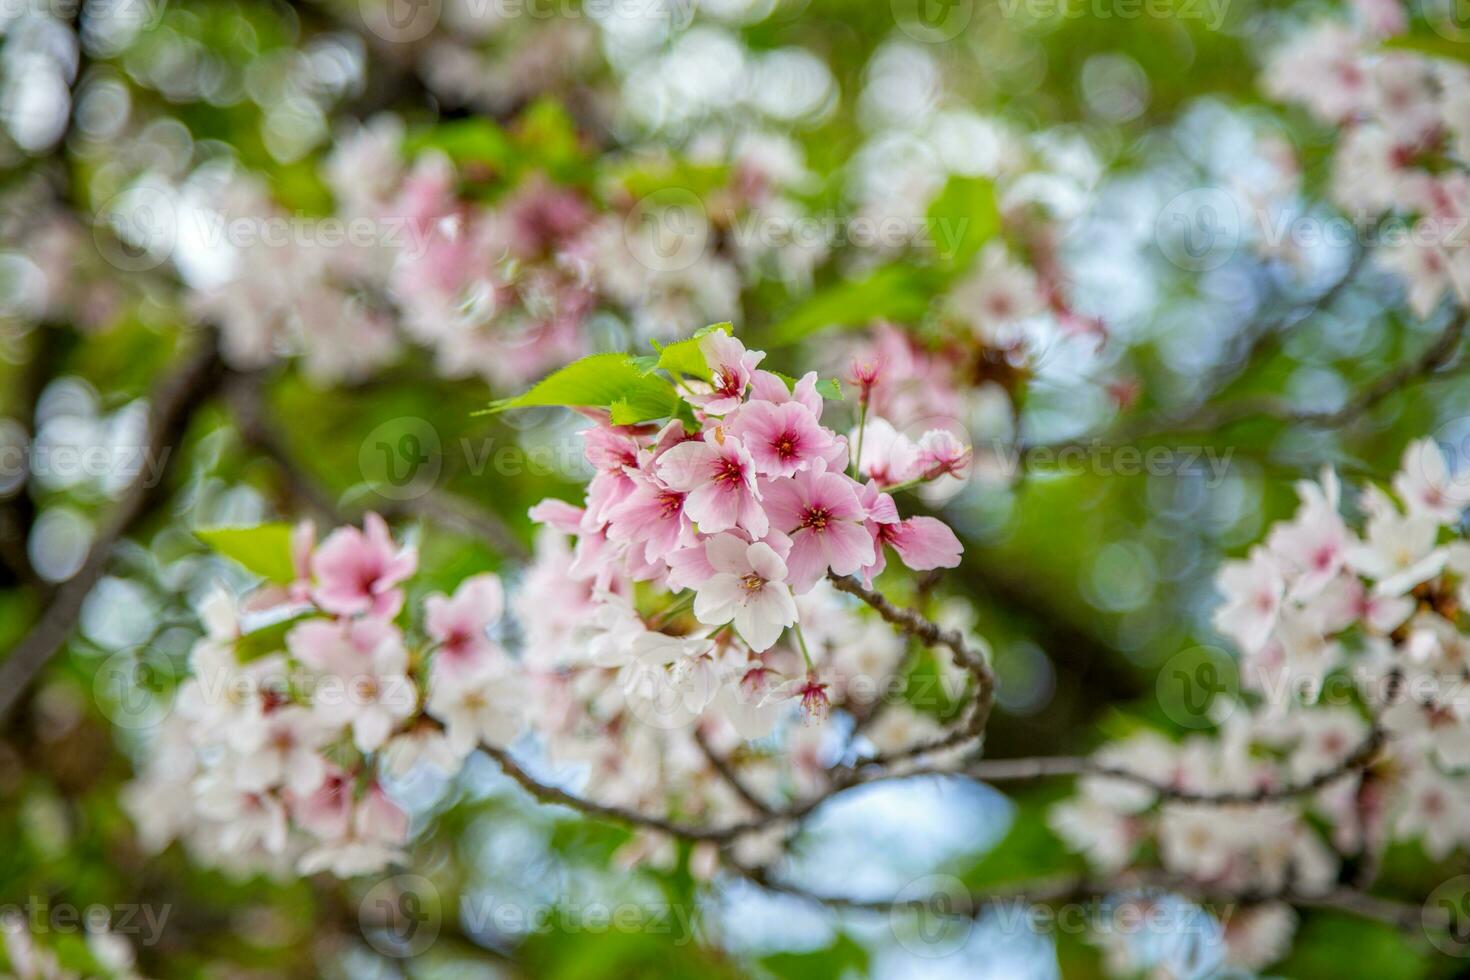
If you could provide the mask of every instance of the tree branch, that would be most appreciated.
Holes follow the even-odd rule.
[[[979,760],[954,771],[938,769],[923,770],[905,775],[961,775],[985,782],[1023,781],[1060,776],[1089,776],[1116,779],[1151,790],[1164,802],[1221,806],[1257,804],[1287,800],[1311,794],[1370,766],[1387,740],[1387,734],[1375,725],[1359,745],[1336,764],[1305,779],[1276,786],[1239,791],[1193,791],[1123,767],[1105,765],[1090,757],[1042,757],[999,760]]]
[[[728,760],[714,750],[697,725],[693,731],[693,738],[706,759],[731,789],[746,803],[758,813],[768,817],[773,815],[773,809],[751,789],[733,768]]]
[[[957,665],[968,672],[975,683],[976,691],[969,715],[963,725],[939,739],[864,761],[861,766],[885,765],[955,748],[980,739],[988,723],[995,699],[995,679],[984,654],[970,645],[961,631],[944,629],[911,609],[896,606],[881,594],[849,576],[828,575],[835,588],[860,599],[876,611],[889,624],[931,647],[943,646],[950,650]]]
[[[1127,872],[1111,877],[1057,876],[1032,880],[961,895],[942,893],[907,900],[889,899],[870,900],[820,893],[777,878],[766,868],[744,865],[725,852],[725,862],[734,872],[767,890],[798,897],[829,908],[889,914],[909,910],[950,918],[973,919],[992,907],[1009,904],[1036,905],[1082,901],[1137,890],[1163,890],[1197,902],[1219,904],[1255,904],[1278,901],[1306,908],[1327,908],[1378,921],[1406,931],[1418,929],[1423,924],[1423,905],[1380,898],[1352,888],[1337,887],[1321,892],[1298,890],[1288,885],[1276,890],[1233,890],[1160,871],[1148,870]]]
[[[122,493],[105,525],[99,530],[78,573],[57,587],[41,616],[0,665],[0,721],[4,720],[42,669],[59,650],[72,632],[86,596],[104,573],[113,548],[164,492],[167,473],[176,461],[178,448],[194,410],[208,398],[221,367],[214,332],[208,330],[197,348],[170,377],[161,383],[150,399],[149,423],[138,474]]]
[[[282,473],[292,494],[303,502],[321,518],[338,523],[360,519],[361,513],[347,513],[324,487],[297,462],[285,440],[272,422],[260,390],[260,379],[252,375],[232,374],[226,382],[232,413],[241,438],[247,445],[275,463]],[[437,490],[430,490],[421,496],[401,501],[383,499],[372,507],[387,517],[424,517],[487,541],[503,555],[517,561],[528,560],[530,552],[511,528],[493,512],[472,506]]]
[[[647,828],[689,841],[727,842],[771,824],[773,818],[769,815],[721,827],[708,827],[685,824],[628,808],[599,803],[539,781],[519,765],[505,748],[482,743],[481,748],[501,765],[502,770],[531,795],[542,803],[563,805],[582,813],[629,826]]]

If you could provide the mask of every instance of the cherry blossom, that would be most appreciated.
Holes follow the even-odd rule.
[[[821,426],[816,416],[800,401],[792,400],[780,404],[768,401],[752,401],[741,408],[730,428],[748,450],[758,473],[765,476],[788,477],[812,467],[815,463],[828,461],[842,448],[832,434]]]
[[[703,533],[712,534],[740,527],[758,537],[766,535],[770,523],[760,502],[760,493],[756,481],[756,468],[751,454],[741,441],[716,427],[707,434],[703,441],[683,443],[668,450],[658,458],[657,475],[669,488],[689,494],[684,503],[684,511]]]
[[[765,542],[748,542],[735,534],[722,534],[709,539],[706,545],[708,560],[716,574],[699,586],[693,610],[701,622],[719,626],[732,621],[736,630],[755,652],[761,652],[771,647],[785,630],[796,622],[796,608],[787,582],[788,569],[781,557]]]
[[[774,528],[791,537],[791,548],[786,560],[791,588],[799,594],[807,591],[830,571],[841,575],[852,574],[874,561],[874,540],[863,524],[868,512],[860,504],[851,479],[842,474],[826,472],[822,462],[816,468],[799,473],[791,480],[773,481],[766,489],[764,503]]]
[[[713,377],[708,394],[694,389],[688,396],[690,403],[712,415],[724,415],[740,405],[756,368],[765,357],[764,352],[748,351],[739,340],[719,330],[714,330],[699,339],[699,347],[708,365]]]
[[[439,644],[434,663],[436,671],[470,671],[482,665],[498,651],[487,635],[487,630],[500,618],[504,605],[503,589],[498,577],[487,574],[472,577],[461,583],[451,598],[433,594],[425,599],[425,627],[429,636]]]
[[[1413,838],[1437,861],[1468,842],[1464,829],[1470,794],[1453,774],[1470,763],[1470,700],[1464,682],[1470,647],[1459,620],[1463,541],[1446,541],[1444,525],[1457,523],[1462,509],[1450,495],[1426,494],[1426,487],[1449,485],[1446,463],[1432,440],[1410,444],[1391,484],[1399,499],[1380,486],[1364,486],[1355,501],[1363,517],[1361,534],[1338,514],[1340,488],[1334,473],[1300,487],[1298,514],[1274,527],[1246,559],[1226,563],[1217,577],[1225,600],[1215,624],[1240,647],[1246,700],[1216,702],[1220,730],[1175,742],[1147,733],[1105,748],[1097,758],[1118,769],[1145,774],[1157,784],[1195,793],[1262,794],[1306,782],[1314,791],[1244,803],[1180,799],[1123,780],[1087,776],[1075,797],[1056,806],[1049,817],[1055,831],[1100,870],[1119,871],[1139,861],[1151,841],[1165,870],[1228,888],[1329,888],[1341,872],[1339,855]],[[1343,768],[1371,739],[1381,739],[1369,770]],[[1277,921],[1269,947],[1279,951],[1288,922]],[[1318,787],[1308,783],[1336,770],[1343,775]]]
[[[393,542],[385,522],[374,513],[365,518],[363,531],[350,527],[337,529],[320,544],[313,553],[310,566],[316,581],[314,599],[327,611],[345,615],[370,612],[382,617],[394,615],[402,601],[402,593],[394,587],[412,574],[416,566],[416,557],[412,552],[398,549]]]

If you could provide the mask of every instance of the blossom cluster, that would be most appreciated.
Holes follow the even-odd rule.
[[[1378,854],[1390,839],[1415,839],[1436,860],[1469,842],[1470,786],[1462,776],[1470,757],[1470,693],[1464,688],[1470,643],[1461,612],[1470,596],[1470,545],[1456,533],[1470,498],[1470,478],[1451,473],[1435,442],[1423,439],[1408,447],[1390,492],[1369,484],[1357,497],[1361,533],[1343,517],[1340,483],[1332,472],[1299,485],[1300,507],[1245,558],[1224,563],[1217,579],[1224,598],[1215,625],[1238,646],[1244,701],[1222,696],[1211,708],[1220,731],[1176,741],[1148,731],[1103,748],[1097,759],[1111,768],[1138,774],[1183,795],[1177,799],[1136,781],[1099,774],[1082,779],[1078,796],[1052,809],[1052,825],[1062,838],[1101,870],[1116,871],[1136,864],[1151,841],[1165,870],[1209,886],[1246,893],[1321,892],[1333,886],[1346,859]],[[1259,967],[1283,952],[1291,929],[1278,941],[1252,948],[1274,953],[1242,964]]]
[[[729,167],[729,185],[692,211],[662,208],[658,193],[645,202],[616,187],[604,193],[535,173],[513,180],[484,175],[474,161],[456,163],[438,149],[411,151],[401,120],[385,114],[345,134],[323,164],[323,180],[335,199],[335,214],[307,222],[306,233],[272,240],[263,234],[224,243],[223,269],[196,279],[190,302],[197,314],[220,324],[226,353],[234,365],[254,368],[281,356],[300,355],[306,372],[321,381],[358,380],[398,358],[404,339],[431,349],[441,376],[482,378],[500,387],[513,386],[594,349],[598,315],[611,313],[638,337],[669,338],[686,324],[728,318],[745,280],[767,266],[791,267],[760,242],[747,243],[734,255],[717,254],[705,210],[788,209],[783,189],[806,174],[794,143],[776,136],[703,146],[709,164]],[[290,221],[253,177],[206,166],[185,185],[200,211],[192,220],[208,230]],[[321,233],[340,222],[343,234]],[[817,254],[800,260],[809,269]]]
[[[759,368],[764,356],[717,329],[698,340],[711,380],[683,379],[679,390],[688,413],[663,425],[615,426],[604,417],[583,433],[594,474],[581,506],[554,500],[537,505],[532,516],[545,525],[515,608],[526,635],[526,667],[535,679],[541,732],[551,759],[592,761],[595,796],[629,804],[646,803],[662,771],[685,769],[677,781],[709,777],[686,728],[740,755],[748,777],[775,794],[784,775],[760,749],[740,748],[741,740],[762,739],[799,716],[809,722],[775,739],[792,763],[793,790],[811,789],[830,755],[820,723],[835,704],[859,716],[876,707],[882,681],[900,668],[906,648],[886,626],[842,597],[826,579],[830,575],[871,578],[886,568],[888,549],[914,570],[956,566],[962,549],[952,530],[932,516],[900,517],[891,490],[964,472],[969,449],[944,430],[911,441],[875,414],[847,436],[827,427],[815,373],[793,382]],[[886,704],[864,734],[877,751],[902,748],[938,733],[934,717]],[[558,616],[542,613],[554,602]]]
[[[412,634],[399,622],[406,603],[404,583],[416,571],[417,552],[394,542],[382,518],[369,514],[363,528],[341,527],[317,543],[310,523],[299,526],[291,538],[295,581],[259,590],[243,604],[221,591],[207,601],[202,615],[207,631],[190,653],[190,673],[125,799],[145,842],[156,849],[182,837],[199,860],[240,870],[327,870],[340,875],[367,873],[400,859],[410,820],[382,783],[385,775],[403,774],[421,761],[452,774],[481,741],[507,742],[520,728],[519,682],[508,657],[486,632],[500,616],[503,600],[499,578],[487,574],[466,579],[451,597],[435,594],[423,599],[421,620]]]
[[[614,645],[621,654],[648,648],[648,663],[679,663],[682,673],[707,656],[720,639],[736,640],[751,657],[744,687],[763,690],[772,680],[758,658],[800,621],[795,597],[806,595],[828,575],[872,577],[885,568],[889,547],[913,570],[957,566],[962,547],[950,528],[932,516],[901,518],[890,490],[961,473],[969,466],[969,448],[948,431],[935,430],[912,442],[879,417],[865,417],[849,438],[822,424],[824,406],[815,371],[792,383],[758,367],[764,358],[721,330],[712,330],[697,342],[712,380],[683,379],[679,394],[692,413],[656,428],[599,424],[585,431],[587,457],[595,470],[582,507],[554,500],[538,505],[532,516],[553,529],[578,537],[571,572],[590,583],[595,603],[613,609],[625,605],[633,583],[644,583],[675,596],[692,594],[692,610],[700,628],[692,635],[672,639],[638,626],[635,617],[612,618],[608,627],[631,626],[636,636]],[[791,680],[815,710],[826,700],[813,672]]]
[[[1467,228],[1470,206],[1470,69],[1454,61],[1386,47],[1384,41],[1405,33],[1409,25],[1405,7],[1391,3],[1362,4],[1354,22],[1331,20],[1314,24],[1276,52],[1267,66],[1263,87],[1274,98],[1302,105],[1321,122],[1337,127],[1342,134],[1332,163],[1330,196],[1346,213],[1365,220],[1392,214],[1412,222],[1411,233],[1386,247],[1379,261],[1406,280],[1409,303],[1419,316],[1428,316],[1448,294],[1458,306],[1470,303],[1470,246]]]
[[[910,441],[874,413],[847,436],[827,427],[815,372],[795,382],[759,368],[764,356],[717,328],[696,341],[710,380],[682,376],[678,417],[664,424],[614,425],[603,412],[583,434],[593,474],[582,506],[547,500],[532,511],[543,527],[535,558],[511,597],[518,651],[490,638],[507,600],[495,575],[467,578],[450,597],[432,594],[410,611],[406,598],[418,560],[375,514],[316,541],[311,523],[291,533],[291,577],[239,599],[217,594],[202,612],[207,631],[190,654],[190,670],[126,800],[147,842],[157,848],[181,837],[199,859],[241,870],[275,868],[357,875],[402,859],[410,821],[390,792],[392,780],[423,764],[453,776],[478,746],[508,748],[529,725],[551,764],[585,766],[588,793],[605,802],[701,818],[748,808],[706,753],[715,748],[768,800],[817,792],[826,768],[844,753],[900,751],[938,738],[939,717],[886,696],[905,663],[907,646],[886,624],[832,587],[828,575],[872,578],[885,570],[890,549],[910,569],[954,568],[962,550],[954,532],[933,516],[900,517],[892,491],[963,474],[969,448],[945,430]],[[835,705],[864,720],[863,740],[844,743],[821,724]],[[633,859],[667,856],[634,848]]]

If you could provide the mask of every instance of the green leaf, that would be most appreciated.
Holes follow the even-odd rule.
[[[225,527],[194,530],[195,536],[216,553],[233,560],[255,574],[269,581],[285,584],[292,582],[295,577],[290,544],[291,526],[284,523],[269,523],[251,527]]]
[[[584,357],[555,372],[518,397],[493,401],[484,414],[492,414],[514,408],[535,406],[596,407],[613,409],[615,424],[627,424],[668,416],[678,409],[678,396],[672,385],[664,379],[648,373],[646,362],[624,353],[605,353]]]
[[[866,976],[870,966],[867,950],[846,934],[839,933],[832,944],[826,948],[807,952],[780,952],[761,957],[760,964],[771,974],[784,980],[802,980],[843,976]]]
[[[984,178],[955,176],[950,178],[944,189],[930,205],[926,218],[931,244],[941,261],[952,267],[966,267],[985,243],[995,236],[1000,227],[1000,215],[993,182]]]
[[[663,346],[654,341],[654,347],[660,354],[654,366],[675,375],[689,375],[705,380],[710,380],[712,373],[700,348],[699,341],[711,332],[718,330],[728,334],[732,332],[732,325],[728,322],[710,325],[698,331],[690,338]]]
[[[1428,959],[1406,935],[1387,925],[1336,912],[1318,912],[1307,917],[1297,935],[1291,953],[1270,971],[1274,976],[1293,977],[1356,975],[1392,980],[1413,980],[1428,975]]]
[[[635,200],[663,191],[673,190],[685,192],[702,203],[718,195],[731,179],[729,167],[721,164],[702,164],[685,161],[652,163],[641,159],[632,162],[625,168],[613,172],[612,179]]]
[[[565,174],[580,162],[584,154],[582,144],[577,132],[575,122],[564,107],[554,99],[541,98],[523,112],[513,135],[522,156],[542,169]]]
[[[673,388],[664,383],[662,387],[636,391],[610,404],[610,421],[616,425],[630,425],[652,420],[667,418],[677,412],[680,401]]]
[[[815,386],[815,390],[820,396],[827,400],[839,401],[844,400],[840,382],[833,378],[819,378]],[[794,378],[779,372],[770,372],[783,381],[789,390],[794,390],[799,379]]]
[[[428,150],[439,150],[456,163],[490,163],[500,168],[506,167],[517,154],[512,142],[501,128],[491,121],[481,118],[473,118],[442,123],[411,134],[404,141],[405,152],[411,157]]]
[[[829,327],[863,327],[875,319],[916,320],[926,311],[932,290],[930,280],[921,270],[899,265],[889,265],[875,270],[864,279],[854,282],[842,281],[827,288],[808,299],[772,330],[770,344],[788,345]]]
[[[1470,42],[1462,40],[1454,40],[1436,33],[1418,33],[1388,38],[1382,43],[1384,48],[1412,51],[1432,57],[1470,63]]]
[[[285,649],[285,636],[289,631],[302,617],[296,616],[243,633],[235,644],[235,651],[238,659],[242,662],[249,662]]]

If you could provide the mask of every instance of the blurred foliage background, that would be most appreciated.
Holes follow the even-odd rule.
[[[1443,323],[1407,315],[1399,288],[1348,244],[1281,257],[1247,246],[1206,270],[1179,267],[1160,246],[1156,218],[1180,192],[1259,181],[1262,138],[1287,145],[1301,171],[1290,214],[1317,214],[1333,132],[1262,99],[1256,79],[1263,54],[1325,5],[1193,0],[1133,6],[1118,0],[960,0],[941,9],[964,25],[926,34],[915,0],[687,0],[693,6],[529,4],[476,30],[473,0],[432,0],[433,31],[409,41],[383,35],[376,3],[95,0],[50,8],[38,1],[0,8],[0,438],[12,446],[135,446],[146,399],[202,330],[173,264],[120,269],[107,226],[92,219],[145,174],[176,182],[208,163],[258,174],[279,206],[296,214],[329,214],[334,200],[321,172],[340,125],[390,110],[405,120],[411,146],[436,148],[484,175],[465,191],[490,205],[537,173],[610,201],[677,187],[708,195],[730,176],[687,151],[709,128],[775,130],[796,140],[810,175],[794,195],[808,211],[968,218],[978,235],[1002,234],[972,182],[992,179],[1017,143],[1038,199],[1066,221],[1058,246],[1077,310],[1106,324],[1104,338],[1057,338],[1011,392],[1016,413],[987,411],[973,434],[1017,450],[1077,441],[1096,462],[1121,441],[1187,461],[1165,473],[1124,475],[1106,461],[1077,472],[1028,454],[1014,479],[975,479],[942,509],[968,547],[944,591],[968,600],[1003,682],[986,749],[994,757],[1081,752],[1140,723],[1178,728],[1156,696],[1156,677],[1172,656],[1221,642],[1210,627],[1214,570],[1293,508],[1292,482],[1330,463],[1349,475],[1385,476],[1409,439],[1430,432],[1453,448],[1470,432],[1470,387],[1454,375],[1396,389],[1345,424],[1310,425],[1257,416],[1211,425],[1198,406],[1263,396],[1326,412],[1423,347]],[[735,882],[698,884],[683,858],[673,871],[623,870],[612,861],[627,832],[534,803],[483,761],[453,783],[416,786],[414,870],[435,883],[441,938],[424,954],[404,959],[361,913],[370,881],[238,879],[192,866],[177,848],[147,857],[118,801],[143,743],[99,677],[101,665],[145,648],[180,666],[199,631],[192,608],[210,581],[242,574],[207,554],[190,528],[313,514],[312,500],[274,458],[284,451],[329,499],[353,512],[397,506],[379,487],[375,444],[414,432],[438,458],[434,492],[494,514],[523,545],[532,538],[526,509],[544,496],[574,497],[585,474],[564,414],[476,417],[477,408],[518,388],[439,376],[428,351],[410,349],[389,368],[350,383],[323,385],[287,361],[248,374],[191,413],[163,484],[114,550],[61,654],[9,720],[0,748],[0,905],[38,896],[53,905],[142,903],[171,911],[156,943],[137,943],[138,969],[148,976],[515,976],[556,977],[1101,976],[1100,952],[1078,935],[1002,935],[984,918],[940,960],[913,956],[882,917],[824,911]],[[897,801],[864,792],[825,813],[799,848],[810,873],[882,895],[937,869],[977,886],[1077,868],[1039,816],[1059,787],[1002,795],[904,786]],[[781,371],[841,373],[840,346],[878,316],[937,330],[939,296],[976,251],[944,256],[909,245],[882,254],[839,244],[805,280],[751,274],[726,318]],[[21,639],[103,532],[123,486],[106,473],[0,481],[6,568],[0,587],[0,647]],[[1281,976],[1455,976],[1413,937],[1324,912],[1310,914]],[[471,527],[399,513],[415,528],[429,585],[444,588],[487,568],[515,574],[505,550]],[[1385,861],[1385,888],[1415,900],[1452,872],[1409,848]],[[552,910],[538,929],[464,921],[465,895]],[[588,926],[590,903],[672,909],[667,921],[628,931]],[[606,314],[589,328],[596,348],[644,348],[629,319]],[[56,936],[64,958],[92,970],[90,951]],[[875,830],[878,814],[902,817],[893,833]]]

